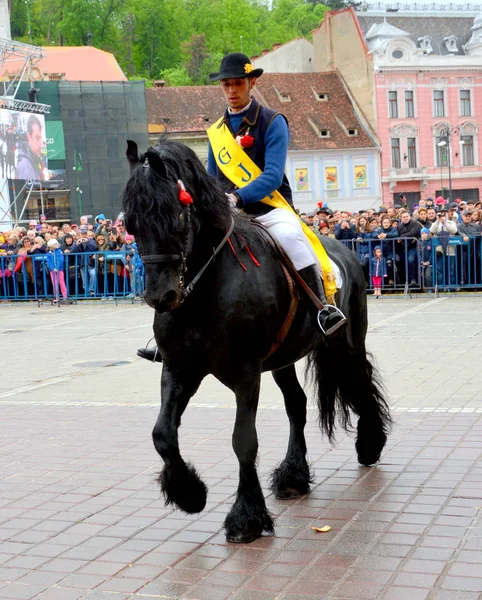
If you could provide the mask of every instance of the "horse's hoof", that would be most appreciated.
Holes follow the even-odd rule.
[[[231,534],[226,534],[226,538],[227,542],[232,543],[250,543],[261,537],[261,534],[255,535],[257,534],[242,533],[240,532],[235,534],[229,535]]]
[[[297,489],[292,488],[288,488],[284,490],[278,490],[275,495],[276,499],[283,500],[285,500],[296,499],[305,494],[300,493]]]
[[[361,466],[367,467],[374,466],[380,460],[381,454],[381,453],[376,456],[370,457],[366,456],[358,455],[358,461]]]
[[[158,478],[165,500],[166,506],[174,504],[181,510],[189,514],[196,514],[201,512],[205,507],[207,499],[207,486],[200,478],[195,468],[187,463],[184,467],[176,471],[164,467]]]

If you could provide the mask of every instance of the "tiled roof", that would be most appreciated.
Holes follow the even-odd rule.
[[[284,114],[288,119],[290,126],[290,150],[297,150],[368,148],[377,146],[357,118],[350,100],[338,75],[334,73],[291,74],[266,73],[256,81],[255,96],[260,103]],[[203,132],[223,114],[225,107],[223,96],[219,86],[200,86],[196,87],[171,87],[146,89],[148,120],[149,124],[164,124],[168,132],[176,133]],[[316,98],[319,93],[328,94],[328,100],[323,102]],[[347,134],[347,129],[356,129],[359,134],[353,137]],[[322,130],[329,130],[329,137],[321,137],[318,133]],[[289,97],[290,101],[283,101],[282,96]]]
[[[188,86],[184,87],[167,87],[146,89],[146,96],[148,124],[164,125],[167,132],[180,133],[197,132],[202,133],[221,116],[225,109],[225,102],[219,86]]]
[[[356,116],[351,102],[337,73],[328,73],[283,74],[275,73],[267,73],[257,80],[256,87],[261,103],[284,114],[288,119],[290,126],[290,149],[295,150],[364,148],[377,146],[364,129]],[[331,136],[327,138],[320,138],[315,131],[327,129]],[[316,96],[321,93],[328,95],[328,101],[319,101]],[[354,137],[348,136],[347,129],[356,129],[359,134]],[[288,95],[290,99],[289,103],[281,100],[280,95]]]
[[[37,63],[45,74],[63,74],[62,79],[69,81],[127,81],[126,77],[116,60],[113,54],[101,50],[90,46],[72,47],[66,46],[50,47],[42,47],[45,54],[44,58]],[[19,61],[7,62],[6,73],[16,73],[24,65]]]
[[[374,24],[381,24],[386,20],[389,24],[410,34],[410,37],[419,47],[418,38],[428,36],[432,42],[433,53],[445,55],[450,54],[445,45],[444,38],[454,35],[457,39],[458,54],[464,54],[462,47],[471,38],[471,28],[474,23],[474,15],[460,16],[460,14],[451,16],[442,13],[438,16],[434,15],[424,16],[423,13],[411,15],[391,13],[385,17],[381,16],[373,16],[368,13],[357,13],[357,17],[363,32],[365,36]]]

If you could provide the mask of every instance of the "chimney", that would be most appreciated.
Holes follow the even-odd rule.
[[[92,46],[92,33],[90,29],[89,30],[87,34],[87,44],[88,46]]]
[[[153,83],[153,87],[159,88],[163,88],[165,85],[165,80],[155,80]]]

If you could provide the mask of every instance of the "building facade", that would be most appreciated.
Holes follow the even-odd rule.
[[[479,127],[482,117],[482,15],[433,13],[355,13],[352,8],[330,13],[313,37],[315,63],[338,69],[370,122],[374,122],[381,145],[381,174],[383,201],[386,206],[396,203],[400,194],[404,194],[411,205],[421,198],[441,194],[446,198],[477,199],[480,194],[482,171],[480,160],[482,148]],[[345,44],[347,32],[351,37],[351,44]],[[357,64],[358,76],[353,69],[353,64]]]

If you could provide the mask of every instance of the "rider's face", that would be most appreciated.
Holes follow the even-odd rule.
[[[251,91],[255,84],[256,78],[247,77],[243,78],[222,79],[221,83],[221,87],[226,100],[230,108],[235,112],[237,112],[241,110],[249,104],[251,96]]]

